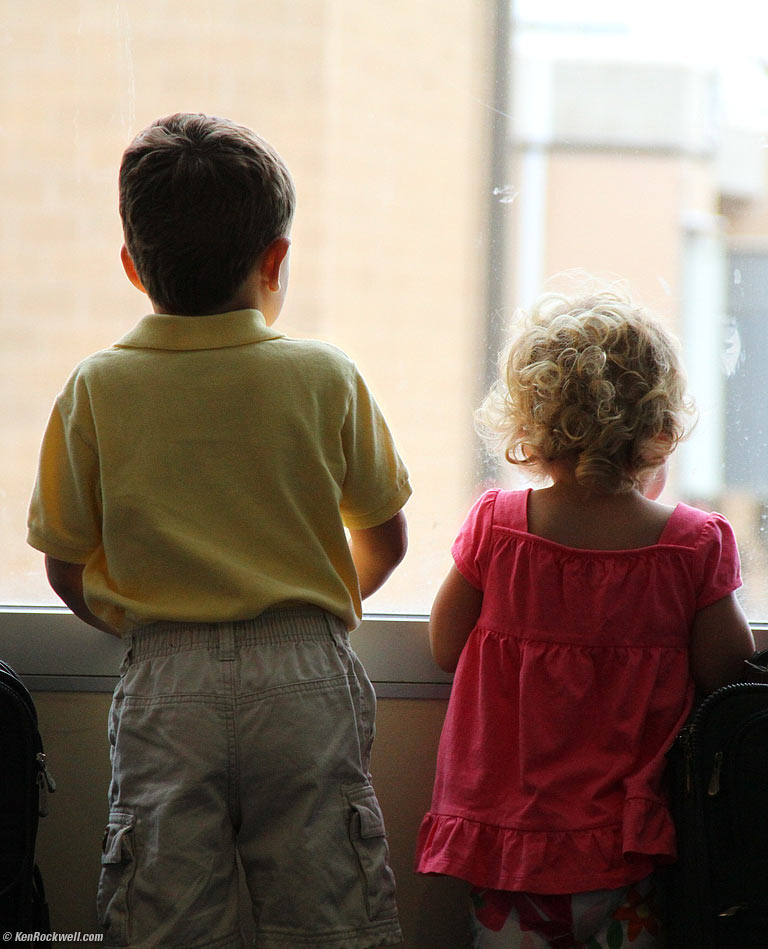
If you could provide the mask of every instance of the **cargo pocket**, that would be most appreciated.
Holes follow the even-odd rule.
[[[389,853],[382,813],[373,788],[369,785],[344,788],[350,811],[349,835],[358,860],[366,909],[370,921],[397,917],[395,899],[395,879],[389,864]]]
[[[130,941],[129,922],[129,893],[135,870],[133,831],[135,820],[134,815],[114,810],[110,814],[102,845],[101,872],[97,895],[97,910],[99,922],[105,931],[108,944],[117,946],[128,945]]]

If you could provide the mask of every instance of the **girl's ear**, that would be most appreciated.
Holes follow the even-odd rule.
[[[120,252],[121,261],[126,274],[131,283],[140,291],[146,293],[146,290],[136,270],[134,263],[124,243]]]
[[[269,289],[274,292],[280,290],[280,275],[281,267],[289,251],[291,243],[289,237],[278,237],[266,249],[263,254],[260,267],[262,279]]]
[[[660,466],[648,475],[647,479],[642,486],[641,493],[647,498],[651,500],[656,500],[662,492],[666,484],[669,468],[669,458],[668,456]]]

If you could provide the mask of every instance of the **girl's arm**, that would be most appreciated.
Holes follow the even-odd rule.
[[[86,603],[83,593],[82,576],[84,568],[83,564],[74,564],[56,559],[46,554],[45,561],[47,577],[52,588],[75,615],[88,624],[102,631],[115,635],[119,634],[91,612]]]
[[[477,621],[482,607],[483,593],[468,582],[454,565],[438,592],[432,608],[429,624],[430,643],[433,657],[437,665],[445,672],[455,672],[459,658],[469,636]]]
[[[708,693],[722,686],[739,680],[744,674],[744,661],[753,654],[755,648],[754,637],[734,592],[697,612],[694,622],[691,640],[690,655],[691,672],[699,690]]]

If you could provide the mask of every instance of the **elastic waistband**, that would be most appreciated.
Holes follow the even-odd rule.
[[[235,646],[260,645],[295,642],[325,642],[331,637],[347,640],[348,635],[344,621],[322,608],[308,605],[271,608],[251,619],[212,623],[158,622],[131,630],[122,637],[132,660],[146,659],[193,649],[218,649],[225,641]]]

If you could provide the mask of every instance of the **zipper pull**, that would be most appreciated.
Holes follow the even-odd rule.
[[[718,916],[721,918],[729,918],[734,916],[743,911],[747,908],[747,904],[741,903],[742,904],[737,904],[724,911],[719,913]]]
[[[36,760],[38,768],[37,783],[38,787],[39,801],[38,811],[40,816],[47,816],[49,810],[48,805],[48,792],[53,793],[56,789],[56,783],[49,771],[47,767],[45,753],[41,752],[36,754]]]
[[[57,787],[55,780],[47,768],[46,757],[45,753],[41,752],[36,755],[36,759],[42,776],[43,776],[48,791],[52,793],[56,791]]]
[[[719,794],[720,790],[720,781],[723,758],[723,753],[719,751],[715,754],[713,768],[708,788],[708,796],[715,796]]]

